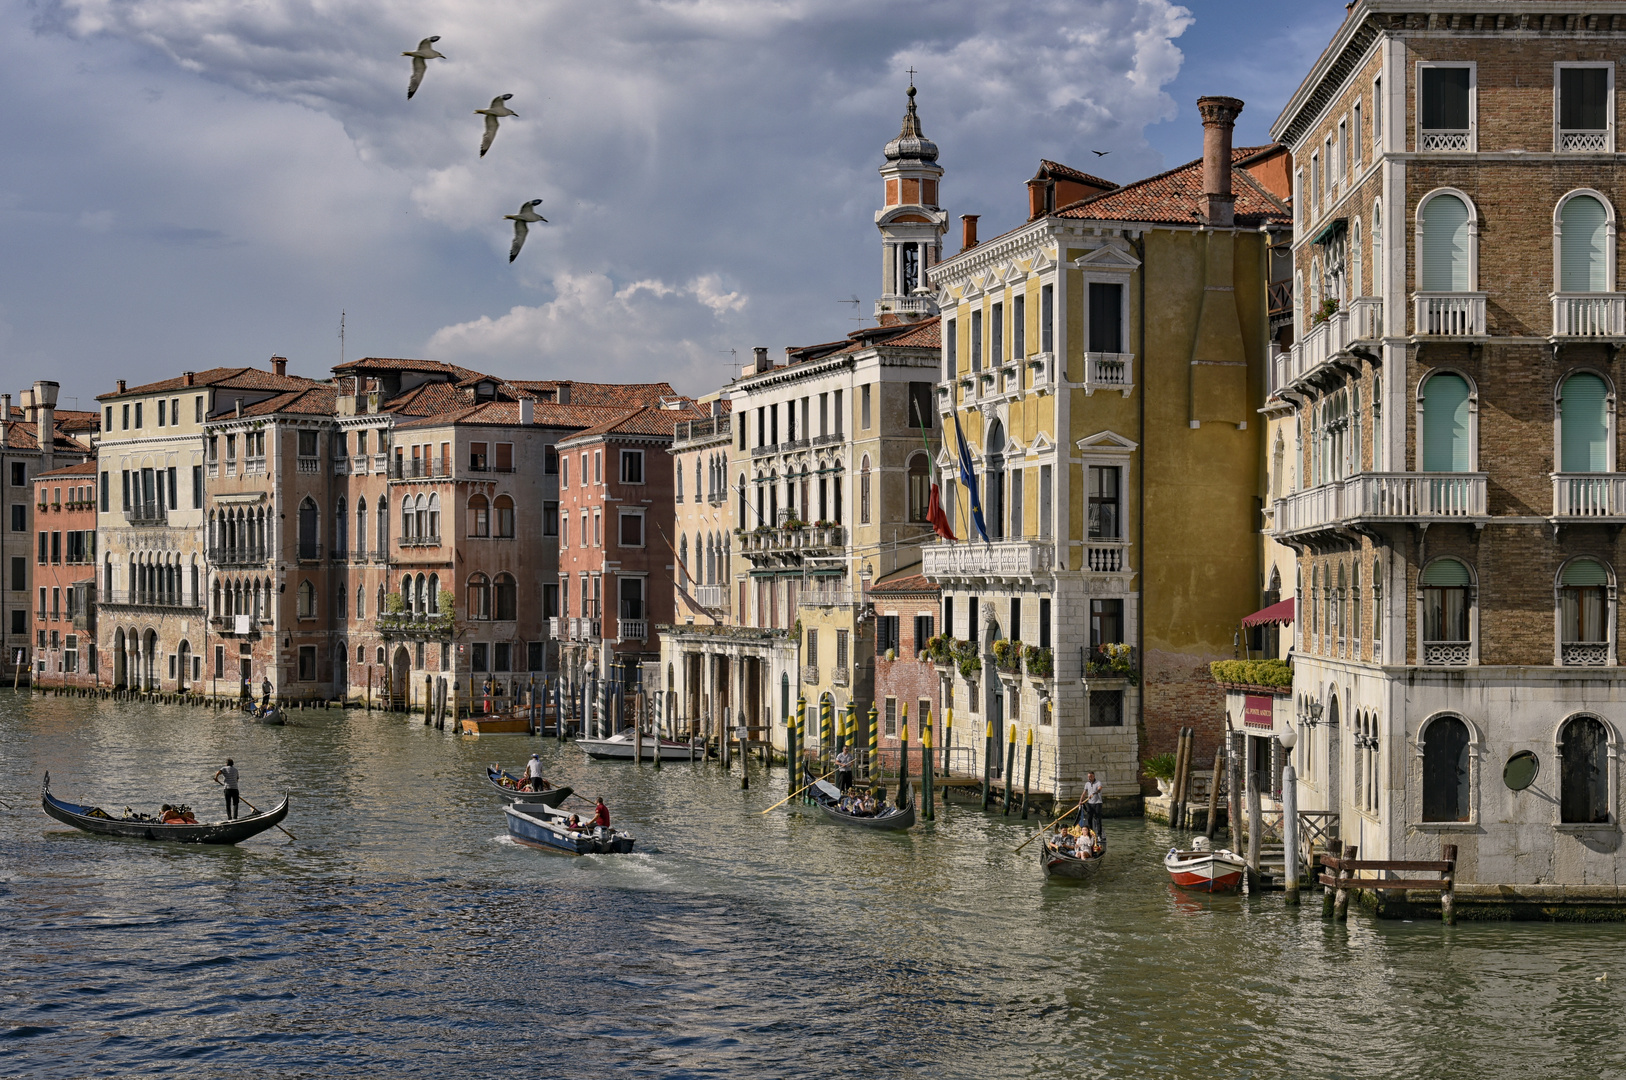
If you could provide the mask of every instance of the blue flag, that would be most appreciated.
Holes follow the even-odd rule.
[[[990,542],[985,523],[980,498],[980,491],[968,444],[964,437],[957,411],[955,421],[958,446],[959,472],[960,479],[968,494],[970,507],[970,523],[986,544]]]

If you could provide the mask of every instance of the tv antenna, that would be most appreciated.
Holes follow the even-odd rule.
[[[731,357],[730,364],[733,365],[737,365],[737,349],[732,348],[728,350],[719,352],[720,355],[727,355]]]
[[[838,300],[837,303],[850,304],[853,306],[853,310],[856,311],[861,303],[860,299],[854,294],[848,299]]]
[[[345,354],[346,312],[341,309],[341,318],[338,331],[338,336],[341,349],[341,367],[345,362]]]

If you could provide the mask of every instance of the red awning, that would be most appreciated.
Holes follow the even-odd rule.
[[[1293,623],[1295,616],[1295,600],[1290,598],[1269,606],[1243,619],[1241,624],[1246,627],[1264,625],[1283,625]]]

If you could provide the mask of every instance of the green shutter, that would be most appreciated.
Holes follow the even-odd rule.
[[[1607,471],[1608,429],[1606,410],[1607,388],[1600,376],[1579,372],[1565,380],[1562,387],[1561,413],[1561,471],[1567,473],[1598,473]]]
[[[1578,196],[1566,202],[1561,212],[1561,292],[1601,292],[1606,290],[1606,213],[1602,203],[1590,196]]]
[[[1430,200],[1422,210],[1421,277],[1421,292],[1460,292],[1469,290],[1468,259],[1469,247],[1468,210],[1462,200],[1452,195],[1440,195]]]
[[[1470,469],[1468,386],[1463,378],[1454,374],[1444,373],[1429,377],[1424,389],[1423,446],[1423,472],[1466,472]]]
[[[1470,576],[1464,564],[1453,558],[1443,558],[1430,563],[1421,574],[1420,585],[1445,587],[1466,586],[1470,585]]]
[[[1562,576],[1562,585],[1567,586],[1608,586],[1608,577],[1604,568],[1598,561],[1583,558],[1571,562],[1565,569]]]

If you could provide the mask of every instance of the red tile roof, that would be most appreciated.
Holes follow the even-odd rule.
[[[940,594],[940,587],[926,578],[922,574],[916,573],[905,576],[885,578],[871,586],[869,594],[928,594],[934,596]]]
[[[1201,221],[1202,163],[1200,158],[1171,170],[1074,203],[1057,210],[1054,216],[1075,219],[1125,221],[1164,224],[1193,224]],[[1233,191],[1235,195],[1235,217],[1238,224],[1291,220],[1291,209],[1284,203],[1270,195],[1242,170],[1233,170]],[[1233,164],[1258,155],[1271,148],[1270,147],[1233,147]]]
[[[906,333],[882,342],[886,347],[940,349],[942,344],[941,339],[940,317],[933,316],[910,325]]]
[[[35,480],[63,477],[94,477],[98,467],[96,460],[90,460],[36,474]]]
[[[672,439],[677,423],[709,418],[709,408],[697,406],[686,398],[685,405],[681,408],[644,407],[627,412],[579,432],[560,442],[561,447],[583,440],[620,435],[654,436]]]
[[[337,365],[332,369],[336,375],[349,375],[374,371],[410,371],[445,374],[457,381],[479,376],[479,372],[456,365],[439,361],[407,358],[392,358],[366,357]]]
[[[6,425],[6,445],[9,450],[38,450],[37,427],[34,423],[14,420]],[[72,437],[59,429],[54,432],[53,443],[53,453],[75,454],[91,452],[88,444]]]
[[[98,401],[113,400],[125,397],[183,389],[206,387],[281,391],[298,389],[317,384],[317,380],[296,376],[280,376],[264,370],[250,367],[219,367],[195,373],[193,381],[189,386],[183,376],[128,388],[122,392],[116,391],[96,396]]]
[[[490,401],[454,408],[423,416],[398,425],[396,430],[412,430],[456,424],[471,424],[495,426],[516,426],[520,425],[519,402]],[[557,428],[587,428],[626,415],[626,411],[601,407],[563,405],[537,400],[533,405],[533,426]]]
[[[277,395],[244,407],[243,416],[261,416],[285,414],[331,416],[336,412],[338,392],[336,387],[329,385],[314,385],[306,388]],[[234,414],[228,413],[216,413],[210,419],[224,419]]]
[[[1040,175],[1034,179],[1042,178],[1045,174],[1054,179],[1067,179],[1099,187],[1111,189],[1118,187],[1116,183],[1104,179],[1047,159],[1040,159]]]
[[[423,384],[387,400],[381,407],[385,411],[410,416],[427,416],[466,408],[473,404],[468,394],[449,383],[433,382]]]
[[[626,409],[660,404],[662,398],[675,398],[679,396],[668,382],[637,384],[604,384],[563,380],[509,380],[507,384],[518,390],[538,394],[553,390],[556,396],[561,387],[569,387],[570,405],[615,407]]]

